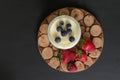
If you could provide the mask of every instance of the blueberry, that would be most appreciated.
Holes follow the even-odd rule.
[[[61,25],[59,26],[61,26],[65,25],[64,24],[63,20],[62,22],[61,20],[59,24]]]
[[[70,42],[72,42],[76,39],[72,36],[69,38]]]
[[[67,34],[67,32],[66,31],[62,31],[61,34],[64,38]]]
[[[69,22],[67,25],[66,23],[66,28],[69,29],[71,29],[71,24]]]
[[[62,40],[61,39],[60,37],[56,37],[55,40],[56,43],[58,43]]]
[[[71,34],[72,32],[72,30],[71,29],[67,29],[67,34]]]
[[[62,29],[59,25],[57,28],[58,33],[59,32],[63,31],[62,30]]]

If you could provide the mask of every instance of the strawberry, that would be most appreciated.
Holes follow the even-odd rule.
[[[74,63],[70,63],[69,65],[68,63],[68,71],[71,72],[76,72],[77,68],[75,64]]]
[[[86,62],[87,60],[87,55],[88,54],[84,53],[83,54],[79,56],[78,55],[76,59],[82,62]]]
[[[96,49],[90,38],[86,38],[86,41],[82,47],[82,51],[83,50],[87,52],[93,51],[96,50]]]
[[[63,50],[62,53],[62,63],[65,64],[66,64],[71,61],[74,61],[76,57],[76,54],[72,51],[67,50]]]

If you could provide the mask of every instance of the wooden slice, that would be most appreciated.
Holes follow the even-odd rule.
[[[81,26],[81,30],[83,34],[85,31],[85,26]]]
[[[40,27],[40,29],[41,33],[45,33],[46,34],[47,33],[48,25],[49,24],[42,24]]]
[[[89,57],[86,58],[88,59],[87,62],[84,63],[85,65],[90,66],[94,63],[93,60]]]
[[[89,27],[93,25],[94,23],[94,17],[91,15],[87,15],[86,17],[85,15],[84,21],[85,25]]]
[[[60,65],[60,62],[58,58],[54,57],[53,56],[50,60],[49,64],[48,62],[49,66],[50,66],[55,69]]]
[[[69,11],[68,8],[64,8],[59,10],[59,15],[69,15]]]
[[[86,29],[86,32],[89,32],[90,28],[88,26]]]
[[[101,52],[97,49],[94,51],[88,53],[90,53],[89,56],[93,58],[98,58],[99,57]]]
[[[54,51],[54,56],[58,56],[58,51]]]
[[[59,13],[59,10],[54,11],[52,14],[57,15],[58,17]]]
[[[90,37],[90,33],[88,32],[84,32],[83,37],[86,38]]]
[[[91,28],[90,32],[92,36],[99,36],[102,32],[100,25],[93,25]]]
[[[52,48],[48,47],[44,48],[41,55],[42,55],[43,59],[49,59],[53,56],[53,52]]]
[[[79,61],[76,61],[75,64],[77,68],[77,71],[83,71],[85,68],[83,63]]]
[[[87,26],[85,25],[83,20],[80,20],[79,22],[80,26],[85,26],[83,27]]]
[[[41,24],[47,24],[47,20],[45,19],[44,19]]]
[[[58,16],[53,14],[47,17],[48,24],[49,23],[56,17]]]
[[[38,35],[39,38],[43,33],[42,34],[39,30]]]
[[[78,21],[80,21],[82,18],[83,20],[84,14],[80,9],[73,9],[71,13],[72,18],[73,17]]]
[[[101,38],[97,37],[98,38],[93,38],[93,44],[94,44],[96,48],[103,47],[103,40]]]
[[[47,47],[50,43],[50,42],[47,35],[41,35],[38,39],[38,45],[42,47]]]
[[[58,50],[59,49],[54,46],[52,46],[53,51],[54,50]]]
[[[47,59],[44,61],[48,64],[50,61],[51,60]]]
[[[64,64],[60,63],[62,64],[60,65],[62,69],[64,72],[68,72],[67,65],[68,64]]]
[[[81,9],[84,14],[84,16],[88,15],[91,14],[83,9]]]

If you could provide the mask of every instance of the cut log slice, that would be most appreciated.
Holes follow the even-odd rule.
[[[90,57],[87,57],[88,60],[86,60],[88,61],[83,63],[87,65],[87,66],[91,66],[94,62],[93,61]]]
[[[88,53],[90,53],[89,56],[93,58],[98,58],[99,57],[101,52],[97,49],[94,51]]]
[[[47,24],[47,20],[45,19],[44,19],[41,24]]]
[[[38,40],[38,45],[42,47],[47,47],[50,43],[47,35],[43,34],[45,35],[41,35]]]
[[[39,30],[38,35],[39,38],[43,33],[42,34]]]
[[[54,56],[58,56],[58,51],[55,51],[54,54]]]
[[[57,50],[59,49],[54,46],[52,46],[52,49],[56,51]]]
[[[96,48],[103,47],[103,40],[101,38],[97,37],[95,38],[93,38],[93,44],[94,44]]]
[[[83,35],[84,38],[86,38],[90,37],[90,33],[89,32],[85,32]]]
[[[79,20],[83,19],[84,15],[85,14],[81,11],[83,10],[77,9],[73,9],[71,13],[72,18],[73,16],[77,21],[81,21]]]
[[[57,10],[52,13],[52,14],[59,15],[59,10]]]
[[[60,67],[60,71],[65,72],[62,68],[63,67]]]
[[[43,59],[49,59],[53,56],[53,52],[52,48],[48,47],[44,48],[41,55],[42,55]]]
[[[77,71],[81,71],[85,70],[84,64],[82,62],[78,61],[76,61],[75,64],[77,68]]]
[[[97,58],[92,58],[94,64],[97,60]]]
[[[40,27],[40,29],[41,33],[45,33],[46,35],[48,28],[48,24],[42,24]]]
[[[85,25],[83,20],[80,20],[79,23],[80,26],[85,26],[83,27],[87,26]]]
[[[56,69],[60,64],[60,62],[58,58],[54,57],[53,57],[49,60],[51,61],[47,64],[49,65],[53,68]]]
[[[63,71],[68,72],[67,65],[67,64],[60,63],[62,64],[60,65]]]
[[[64,8],[59,10],[59,15],[69,15],[69,11],[68,8]]]
[[[90,28],[88,26],[86,29],[86,32],[89,32]]]
[[[85,15],[84,21],[85,25],[89,27],[93,25],[94,23],[94,17],[91,15],[87,15],[86,17]]]
[[[56,16],[57,18],[57,15],[51,14],[51,15],[47,17],[47,20],[49,24]]]
[[[83,34],[85,31],[85,27],[83,26],[81,26],[81,30]]]
[[[81,9],[84,14],[84,16],[88,15],[91,14],[83,9]]]
[[[102,40],[104,43],[104,38],[103,35],[104,37],[103,33],[103,31],[99,36]]]
[[[48,58],[47,60],[44,61],[48,64],[50,61]]]
[[[40,53],[43,53],[41,51],[44,49],[42,47],[38,47]]]
[[[102,29],[101,29],[100,25],[93,25],[91,28],[90,32],[92,36],[98,36],[102,33]]]

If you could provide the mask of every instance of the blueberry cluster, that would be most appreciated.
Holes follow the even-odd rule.
[[[55,29],[58,29],[56,30],[62,34],[60,35],[64,37],[71,34],[72,32],[71,28],[71,24],[69,23],[66,24],[66,30],[63,29],[64,23],[63,21],[60,21],[59,26]],[[60,37],[56,37],[55,40],[58,44],[61,40],[61,38]],[[73,42],[75,39],[72,35],[70,38],[69,36],[69,41]]]

